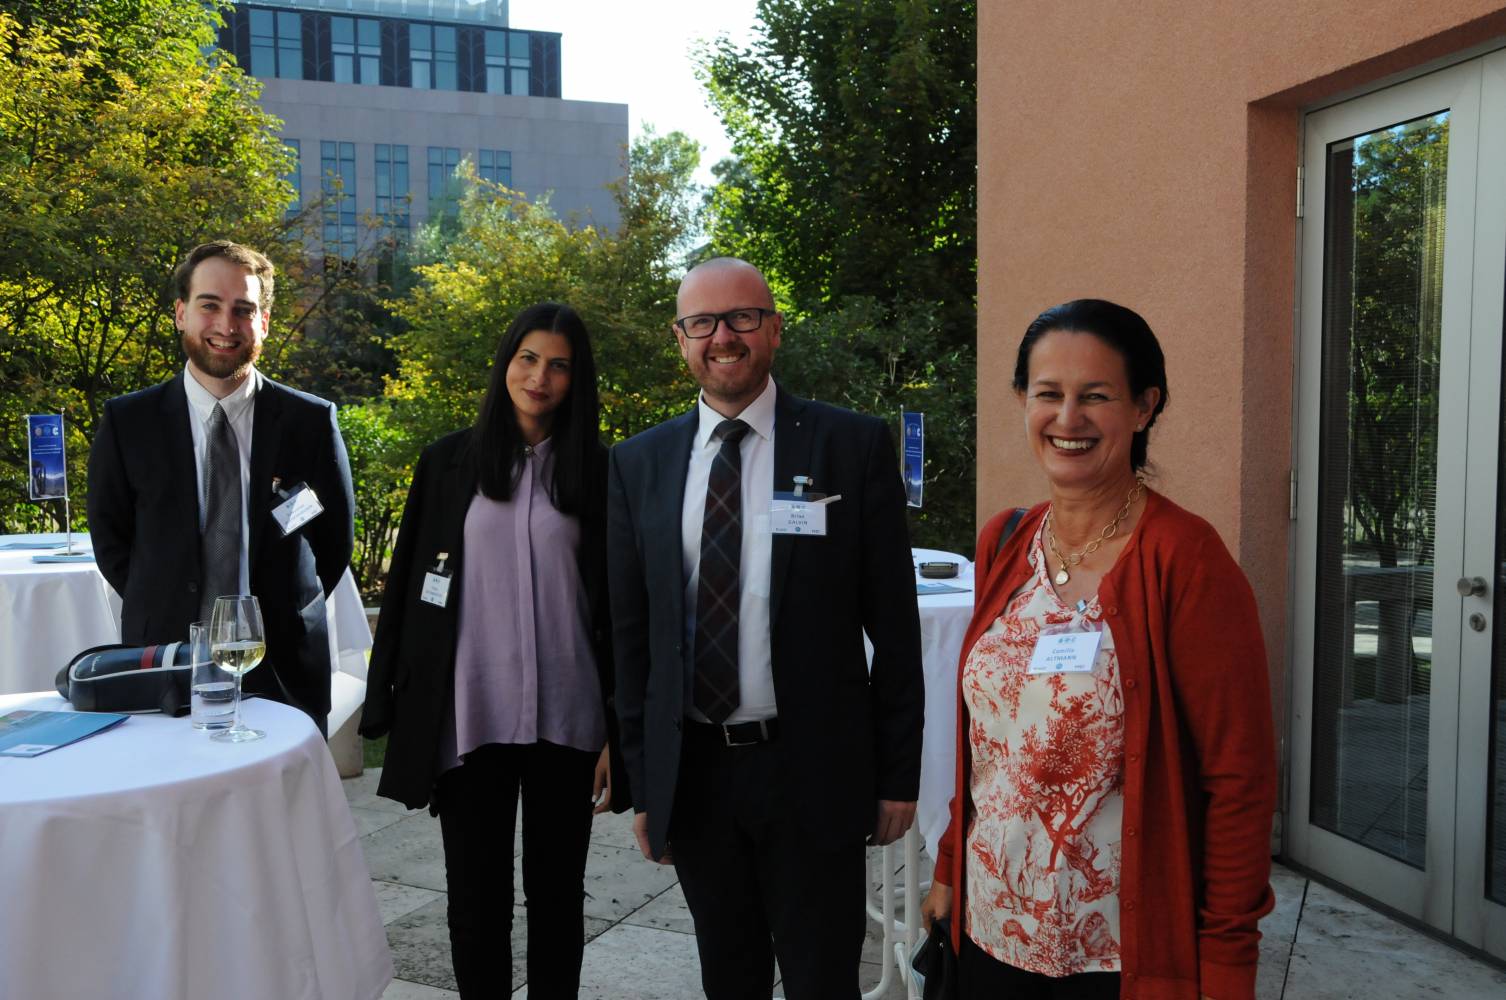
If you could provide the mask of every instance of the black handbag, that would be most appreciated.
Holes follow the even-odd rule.
[[[925,1000],[958,1000],[960,995],[957,968],[957,957],[952,947],[948,918],[932,920],[928,937],[918,948],[912,960],[912,967],[922,980],[922,995]]]
[[[185,642],[143,647],[132,647],[115,644],[92,647],[78,654],[57,674],[55,682],[58,693],[80,711],[139,713],[158,712],[174,716],[186,715],[190,709],[190,646]]]

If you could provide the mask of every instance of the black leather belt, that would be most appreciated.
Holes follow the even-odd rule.
[[[766,719],[727,725],[704,723],[694,720],[687,720],[687,725],[694,731],[700,731],[728,747],[750,746],[771,742],[777,738],[779,730],[779,722],[777,718]]]

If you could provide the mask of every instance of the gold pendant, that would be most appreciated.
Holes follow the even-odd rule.
[[[1069,582],[1070,578],[1068,570],[1064,567],[1056,573],[1053,579],[1056,586],[1064,586]]]

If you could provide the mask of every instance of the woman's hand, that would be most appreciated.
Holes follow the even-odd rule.
[[[600,754],[594,770],[592,799],[593,805],[593,814],[600,814],[610,809],[611,805],[611,773],[609,747],[604,747]]]
[[[938,881],[933,880],[931,888],[919,907],[924,931],[929,932],[933,920],[950,918],[953,900],[953,888]]]

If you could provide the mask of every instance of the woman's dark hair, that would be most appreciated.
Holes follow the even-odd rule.
[[[1160,397],[1143,430],[1134,433],[1131,450],[1131,465],[1136,472],[1147,465],[1148,438],[1150,429],[1170,399],[1163,352],[1152,330],[1139,314],[1126,307],[1101,299],[1078,299],[1055,306],[1041,313],[1029,326],[1019,347],[1013,380],[1014,390],[1022,393],[1027,390],[1029,379],[1029,360],[1035,344],[1048,333],[1059,330],[1094,335],[1118,352],[1124,360],[1132,394],[1137,400],[1149,388],[1160,389]]]
[[[541,330],[566,336],[571,347],[571,381],[569,391],[554,412],[551,432],[553,477],[548,489],[554,506],[563,513],[579,515],[594,490],[592,482],[599,462],[599,404],[596,372],[587,329],[579,315],[570,306],[546,301],[528,308],[517,316],[499,342],[489,380],[472,437],[472,458],[476,466],[480,491],[491,499],[505,501],[511,497],[521,473],[525,443],[506,384],[506,370],[527,334]]]

